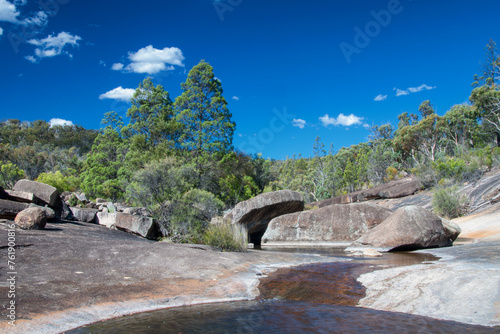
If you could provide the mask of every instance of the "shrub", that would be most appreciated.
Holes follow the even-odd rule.
[[[224,205],[223,202],[218,199],[211,193],[203,190],[193,189],[184,194],[181,200],[176,201],[171,211],[169,219],[171,232],[175,236],[173,240],[177,242],[196,243],[203,243],[204,233],[209,225],[210,220],[220,212]]]
[[[387,180],[393,180],[397,177],[398,173],[398,172],[397,168],[391,166],[386,169]]]
[[[494,147],[492,150],[492,160],[495,166],[496,166],[500,165],[500,147]]]
[[[17,181],[26,177],[25,172],[14,164],[10,162],[5,163],[0,160],[0,186],[7,189],[11,189]]]
[[[439,187],[434,190],[432,201],[432,205],[434,210],[437,214],[446,218],[451,219],[461,216],[465,212],[465,208],[467,203],[467,199],[463,196],[459,194],[456,187],[452,187],[444,188]]]
[[[73,177],[66,177],[59,171],[54,172],[56,173],[51,172],[45,173],[41,173],[35,181],[43,183],[50,185],[54,187],[61,193],[67,191],[76,191],[78,187],[77,182],[78,182],[77,178]]]
[[[436,171],[430,166],[423,164],[421,164],[416,167],[412,169],[412,174],[417,175],[421,181],[424,188],[429,188],[434,186],[437,184],[438,180]]]
[[[467,167],[465,160],[459,159],[449,158],[448,160],[439,162],[435,168],[439,173],[441,178],[453,178],[461,182],[463,173],[466,171]]]
[[[223,223],[213,224],[209,225],[205,232],[204,237],[204,244],[212,246],[213,249],[221,251],[232,251],[243,252],[247,250],[247,237],[245,231],[229,223],[225,222]]]

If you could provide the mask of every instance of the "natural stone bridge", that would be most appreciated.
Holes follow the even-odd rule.
[[[262,237],[269,223],[274,218],[286,214],[304,210],[304,201],[301,194],[290,190],[282,190],[274,192],[261,194],[249,200],[237,204],[233,210],[224,217],[224,221],[229,221],[233,224],[240,224],[248,231],[249,241],[255,245],[260,245]]]

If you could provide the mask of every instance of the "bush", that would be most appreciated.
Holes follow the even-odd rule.
[[[217,215],[224,206],[223,202],[218,199],[211,193],[203,190],[193,189],[184,194],[181,200],[177,201],[173,207],[169,218],[170,224],[170,228],[174,237],[172,241],[190,243],[203,243],[204,234],[212,218]]]
[[[6,189],[11,189],[17,181],[26,177],[25,172],[19,168],[14,164],[10,162],[5,163],[0,160],[0,186]]]
[[[41,173],[35,181],[43,183],[50,185],[54,187],[61,193],[67,191],[76,191],[78,187],[78,179],[74,177],[65,177],[59,170],[54,173],[50,172],[46,173]]]
[[[443,188],[439,187],[434,190],[432,201],[432,205],[435,213],[446,218],[451,219],[461,216],[465,212],[465,208],[467,203],[467,199],[463,196],[459,194],[456,187]]]
[[[467,168],[466,162],[464,160],[460,159],[449,158],[448,160],[439,162],[436,167],[436,169],[439,173],[441,178],[452,178],[461,182],[463,174]]]
[[[421,181],[421,182],[424,187],[425,188],[429,188],[434,186],[437,184],[438,180],[436,171],[430,166],[423,164],[421,164],[411,170],[412,174],[417,175]]]
[[[397,178],[398,172],[397,168],[391,166],[386,169],[386,175],[388,180],[393,180]]]
[[[228,251],[245,252],[247,249],[247,237],[245,231],[244,231],[229,223],[225,222],[224,223],[212,224],[206,229],[204,236],[204,244],[212,246],[213,249],[221,251]]]
[[[499,166],[500,164],[500,147],[494,147],[492,150],[492,159],[493,163],[495,166]]]

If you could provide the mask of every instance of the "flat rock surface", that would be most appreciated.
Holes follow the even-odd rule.
[[[1,259],[6,259],[0,265],[0,332],[17,333],[57,333],[86,324],[123,315],[163,308],[216,301],[228,301],[252,299],[257,295],[258,278],[265,272],[280,267],[322,261],[332,261],[331,257],[308,255],[251,251],[247,253],[224,253],[212,251],[206,246],[172,244],[164,242],[154,242],[120,231],[93,224],[76,222],[48,223],[45,230],[35,231],[16,230],[16,311],[17,319],[15,328],[8,326],[6,305],[10,301],[7,297],[9,289],[7,283],[7,220],[0,224],[0,249]]]
[[[452,220],[461,227],[462,231],[459,237],[464,238],[483,238],[487,237],[500,239],[500,202],[479,213],[459,218]]]
[[[362,275],[358,279],[367,289],[365,298],[360,301],[360,306],[386,311],[401,312],[466,323],[491,326],[500,326],[500,234],[495,235],[494,231],[498,231],[500,224],[500,212],[497,205],[494,211],[457,220],[453,220],[466,232],[465,236],[471,237],[475,234],[466,231],[483,231],[486,237],[481,239],[475,239],[473,243],[441,249],[428,249],[420,252],[430,253],[442,259],[431,264],[401,267],[375,271]]]

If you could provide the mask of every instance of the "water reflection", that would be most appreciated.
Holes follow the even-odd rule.
[[[290,301],[264,301],[260,302],[244,302],[220,304],[202,305],[144,313],[95,324],[84,327],[68,332],[74,334],[98,333],[103,334],[124,333],[122,334],[137,333],[155,334],[160,333],[229,333],[233,334],[254,333],[406,333],[498,333],[499,328],[492,328],[462,324],[448,321],[442,321],[424,317],[345,306],[319,304]]]
[[[405,252],[396,252],[384,253],[382,257],[369,257],[363,256],[359,257],[351,256],[343,250],[346,248],[332,247],[263,247],[258,249],[260,251],[297,253],[316,254],[326,256],[330,256],[341,259],[349,259],[357,263],[371,264],[385,266],[404,266],[436,261],[440,258],[428,253],[412,252],[411,251]]]

